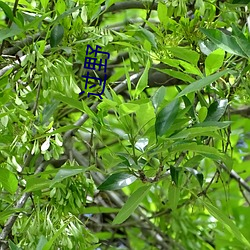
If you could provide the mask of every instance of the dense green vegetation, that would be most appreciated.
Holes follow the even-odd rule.
[[[222,1],[208,0],[131,1],[103,0],[53,0],[8,0],[0,2],[0,148],[0,250],[34,249],[38,250],[59,249],[215,249],[221,250],[250,249],[250,194],[250,151],[250,93],[249,74],[250,40],[249,36],[250,20],[247,0]],[[84,66],[87,46],[100,46],[102,51],[110,53],[108,61],[106,86],[101,98],[86,93],[78,95],[84,89],[86,70]],[[104,78],[104,70],[89,70],[91,77]],[[95,86],[96,93],[101,93],[101,87]],[[99,58],[105,59],[107,55],[99,54]]]

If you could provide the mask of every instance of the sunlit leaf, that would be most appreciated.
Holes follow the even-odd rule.
[[[12,172],[7,169],[3,168],[0,168],[0,182],[5,189],[12,194],[14,194],[16,191],[18,187],[18,181],[16,177]]]
[[[196,66],[198,62],[200,55],[195,51],[188,49],[180,47],[172,47],[167,49],[171,52],[172,52],[175,57],[179,58],[191,63],[192,65]]]
[[[205,61],[205,69],[206,75],[210,75],[220,69],[223,64],[225,54],[224,50],[220,49],[218,49],[209,54]]]

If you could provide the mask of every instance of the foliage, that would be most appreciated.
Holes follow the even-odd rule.
[[[250,117],[249,52],[249,24],[248,1],[180,0],[162,1],[103,1],[62,0],[54,1],[19,0],[0,2],[0,106],[1,110],[0,119],[0,201],[0,249],[170,249],[250,249],[249,215],[250,193],[249,178]],[[102,46],[102,50],[111,54],[108,62],[106,87],[101,100],[96,96],[79,95],[85,84],[83,76],[86,72],[84,65],[87,45]],[[104,72],[96,70],[92,75],[104,79]]]

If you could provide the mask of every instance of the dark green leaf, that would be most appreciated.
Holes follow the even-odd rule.
[[[51,185],[56,184],[54,183],[60,182],[64,179],[69,177],[72,176],[76,175],[85,171],[86,169],[82,167],[77,166],[77,167],[70,166],[67,168],[61,168],[56,175],[52,181]]]
[[[141,37],[144,39],[142,40],[146,40],[150,42],[152,46],[152,47],[156,48],[157,46],[155,39],[155,37],[154,33],[150,32],[150,31],[139,26],[140,30],[136,32],[136,34],[140,34],[140,38]]]
[[[20,248],[16,245],[10,240],[8,241],[10,249],[11,250],[21,250],[21,248]]]
[[[200,39],[199,44],[200,49],[203,54],[208,55],[212,52],[218,48],[218,46],[211,41],[207,39],[203,41],[201,41]]]
[[[216,127],[220,129],[228,127],[231,124],[233,123],[230,121],[225,121],[221,122],[215,121],[203,121],[205,122],[195,124],[193,127]]]
[[[133,175],[124,172],[121,172],[113,174],[106,179],[98,188],[100,190],[117,190],[129,185],[135,181],[136,179],[137,178]]]
[[[152,98],[151,98],[154,109],[157,110],[157,109],[160,105],[164,99],[166,92],[166,87],[162,86],[155,92],[155,93]]]
[[[199,183],[201,187],[202,187],[204,179],[204,177],[202,173],[193,168],[186,167],[185,169],[193,175],[195,176]]]
[[[10,28],[4,29],[2,29],[0,31],[0,42],[5,39],[10,37],[18,35],[23,32],[23,29],[21,29],[17,26],[15,25]]]
[[[151,187],[150,185],[144,185],[136,190],[132,195],[130,195],[128,199],[117,215],[112,223],[113,224],[120,224],[126,220],[134,211],[138,206],[146,195]]]
[[[64,31],[63,25],[59,24],[57,25],[52,29],[50,39],[50,43],[51,47],[56,47],[61,41],[63,37]]]
[[[246,5],[250,3],[250,1],[248,0],[233,0],[232,3],[233,4],[242,4]]]
[[[222,31],[215,29],[208,29],[200,28],[201,31],[213,42],[220,48],[232,54],[238,55],[242,57],[246,57],[246,55],[237,42],[236,38],[235,37],[224,34]]]
[[[179,108],[179,104],[178,99],[176,99],[174,100],[164,108],[162,109],[156,117],[155,128],[156,132],[156,136],[161,136],[166,133],[174,122],[178,113]]]
[[[200,163],[204,158],[204,157],[200,155],[196,155],[190,159],[186,162],[185,161],[184,167],[189,167],[187,168],[191,167],[198,166]]]
[[[179,172],[182,170],[179,168],[175,168],[177,167],[170,166],[170,173],[172,181],[174,182],[176,186],[178,186],[179,174]]]
[[[14,17],[13,13],[11,9],[7,4],[2,1],[0,1],[0,8],[2,8],[6,16],[12,21],[14,21]]]
[[[216,101],[210,105],[208,109],[208,113],[206,118],[204,122],[213,121],[217,122],[217,121],[221,120],[220,119],[224,114],[226,110],[228,104],[228,100],[226,99],[221,99],[223,100]]]

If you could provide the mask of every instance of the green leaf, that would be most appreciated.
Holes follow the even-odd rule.
[[[1,211],[0,214],[0,222],[3,223],[4,223],[6,219],[8,219],[9,216],[15,213],[22,212],[24,211],[23,207],[22,209],[18,208],[20,209],[15,209],[7,207],[5,211]]]
[[[229,36],[225,34],[221,31],[216,29],[208,29],[200,28],[201,32],[202,32],[213,42],[220,48],[232,54],[238,55],[242,57],[246,57],[246,55],[237,42],[236,38],[232,36]]]
[[[53,97],[58,100],[69,105],[70,106],[75,108],[83,112],[85,112],[82,102],[79,101],[73,98],[68,97],[56,92],[54,92]]]
[[[63,13],[57,17],[55,21],[52,23],[58,23],[58,22],[66,17],[71,14],[77,11],[84,6],[81,4],[68,10]]]
[[[20,248],[16,245],[10,240],[8,241],[10,249],[11,250],[23,250]]]
[[[97,214],[110,213],[114,213],[119,212],[120,209],[111,207],[94,206],[89,206],[91,207],[84,207],[80,208],[81,215],[82,214]]]
[[[224,61],[225,51],[221,49],[218,49],[209,54],[205,61],[205,72],[207,76],[210,75],[220,69],[223,64]]]
[[[56,47],[61,41],[63,37],[64,33],[64,29],[62,25],[60,24],[59,24],[55,26],[54,27],[51,32],[50,41],[50,43],[51,47]]]
[[[24,191],[25,192],[37,191],[42,190],[49,188],[51,184],[51,180],[46,179],[41,177],[38,178],[37,176],[26,177],[26,187]]]
[[[36,249],[37,250],[43,250],[43,248],[46,244],[48,242],[45,236],[43,235],[41,235],[37,246]]]
[[[185,169],[186,167],[189,168],[193,168],[195,165],[195,167],[199,165],[200,163],[204,158],[202,155],[196,155],[186,161],[184,165]]]
[[[175,168],[177,167],[170,166],[170,172],[171,178],[175,185],[178,186],[179,174],[179,172],[182,170],[179,168]]]
[[[166,74],[173,77],[181,80],[184,81],[191,83],[191,82],[195,81],[195,79],[187,74],[182,72],[171,69],[162,69],[156,68],[156,70]]]
[[[117,190],[129,185],[134,182],[137,178],[133,175],[124,172],[121,172],[113,174],[106,179],[98,188],[100,190]]]
[[[241,4],[246,5],[250,3],[250,1],[248,0],[233,0],[232,3],[233,4]]]
[[[195,127],[217,127],[217,129],[220,129],[228,127],[228,126],[233,123],[230,121],[216,122],[218,121],[203,121],[205,122],[198,123],[192,126]]]
[[[210,84],[217,80],[224,75],[232,71],[228,70],[224,70],[220,72],[219,72],[201,79],[194,82],[189,85],[177,95],[177,98],[187,94],[190,93],[200,90]]]
[[[24,30],[19,28],[18,26],[14,25],[10,28],[0,30],[0,42],[7,38],[18,35],[24,31]]]
[[[228,218],[222,211],[211,204],[200,199],[203,203],[210,214],[214,217],[220,222],[221,222],[226,229],[234,236],[246,246],[249,248],[250,248],[250,243],[240,231],[233,221]]]
[[[131,195],[130,196],[127,201],[121,209],[117,215],[112,223],[113,224],[120,224],[126,220],[134,211],[136,209],[143,199],[147,194],[151,186],[149,185],[145,185],[139,188]]]
[[[158,88],[154,95],[153,95],[151,99],[153,106],[156,112],[158,108],[163,101],[166,93],[166,87],[162,86],[159,88]]]
[[[134,95],[136,99],[142,91],[147,87],[148,83],[148,73],[150,65],[150,61],[148,60],[144,71],[139,80],[136,87]]]
[[[177,209],[178,202],[180,197],[180,189],[174,184],[176,183],[171,182],[168,190],[168,203],[170,208],[174,211]]]
[[[0,168],[0,182],[4,188],[5,189],[12,194],[14,194],[16,191],[18,187],[18,181],[16,177],[12,172],[7,169],[3,168]]]
[[[207,115],[208,109],[204,106],[202,106],[198,112],[198,117],[200,122],[203,122],[205,119]]]
[[[166,15],[167,11],[167,7],[165,3],[161,2],[158,3],[157,11],[158,17],[159,19],[162,24],[167,24],[168,16]]]
[[[239,37],[235,37],[236,40],[238,44],[245,54],[249,57],[250,57],[250,43],[244,36],[244,39],[243,39]]]
[[[42,114],[42,124],[44,124],[48,123],[50,119],[53,115],[55,111],[58,108],[59,102],[60,101],[52,100],[51,103],[50,103],[46,105],[45,103],[44,108]]]
[[[161,136],[165,134],[167,132],[174,122],[178,113],[179,107],[179,103],[178,99],[174,99],[173,101],[160,111],[158,115],[156,117],[155,126],[156,136]]]
[[[179,47],[171,47],[173,48],[168,48],[169,51],[172,52],[175,57],[179,58],[191,63],[192,65],[196,66],[198,62],[200,55],[198,52],[188,49]]]
[[[54,178],[51,183],[51,186],[55,184],[56,183],[60,182],[66,178],[68,178],[68,177],[76,175],[80,173],[85,172],[86,169],[82,167],[76,166],[78,167],[69,166],[67,167],[61,168],[58,172]]]
[[[155,39],[155,37],[154,33],[150,32],[150,31],[139,26],[140,30],[135,33],[137,34],[139,33],[143,40],[145,40],[149,41],[153,48],[156,48],[157,46]]]
[[[193,143],[189,143],[177,144],[172,147],[171,150],[172,153],[186,150],[196,152],[215,161],[221,160],[230,168],[232,164],[233,163],[230,163],[231,158],[229,157],[225,154],[219,152],[216,148],[205,145],[197,145],[196,143],[192,142]]]
[[[68,222],[66,223],[67,222],[63,222],[65,223],[61,228],[55,232],[53,236],[45,245],[42,250],[47,250],[51,249],[52,246],[54,242],[65,229],[68,225],[70,223]]]
[[[35,140],[50,136],[51,135],[59,134],[67,131],[71,129],[75,129],[80,127],[79,126],[71,125],[67,125],[62,127],[61,127],[57,129],[53,130],[53,132],[45,133],[41,135],[37,135],[39,136],[33,138],[32,141]]]
[[[44,9],[46,9],[49,2],[49,0],[40,0],[41,4]]]
[[[7,4],[2,1],[0,1],[0,8],[2,8],[6,16],[12,21],[14,21],[14,17],[13,13],[11,9]]]
[[[123,114],[130,114],[135,112],[140,109],[140,105],[139,104],[131,103],[122,103],[119,107],[120,113]]]
[[[205,136],[207,132],[214,131],[220,128],[217,127],[193,127],[183,130],[176,134],[171,136],[170,139],[188,139],[193,138],[195,137],[204,135]]]
[[[210,105],[208,109],[208,113],[206,118],[204,122],[213,121],[217,122],[217,121],[221,120],[220,119],[224,114],[226,110],[228,104],[228,100],[226,99],[221,99],[223,100],[216,101]]]
[[[185,169],[193,175],[195,176],[199,183],[202,188],[202,186],[204,181],[204,177],[202,173],[193,168],[186,167]]]

